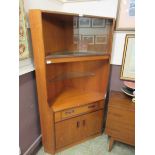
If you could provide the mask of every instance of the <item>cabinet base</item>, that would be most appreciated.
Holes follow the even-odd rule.
[[[101,131],[100,133],[98,133],[94,135],[88,137],[79,141],[66,146],[60,149],[58,149],[57,148],[56,153],[66,150],[64,149],[67,149],[73,146],[77,145],[86,141],[94,138],[103,134],[102,133]]]

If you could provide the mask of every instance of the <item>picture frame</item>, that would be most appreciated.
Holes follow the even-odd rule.
[[[79,28],[87,28],[91,27],[91,19],[86,17],[79,17]]]
[[[24,61],[22,60],[27,59],[31,57],[30,52],[29,44],[29,40],[28,31],[26,25],[26,20],[25,15],[24,4],[22,0],[20,0],[19,3],[19,61]]]
[[[86,43],[88,44],[92,44],[90,45],[94,44],[94,35],[82,35],[81,40]]]
[[[115,29],[118,31],[131,31],[135,30],[135,0],[119,0],[117,12],[116,25]]]
[[[106,25],[111,25],[111,23],[112,21],[108,19],[106,19]]]
[[[96,35],[95,38],[95,44],[107,44],[107,35]]]
[[[121,70],[121,74],[120,79],[124,80],[128,80],[133,81],[135,80],[135,34],[126,34],[124,48],[122,62]]]
[[[73,36],[73,40],[74,44],[78,44],[81,39],[81,35],[77,34],[74,34]]]
[[[107,20],[100,18],[93,18],[92,21],[92,27],[95,28],[104,28],[106,24],[105,25],[106,21]]]
[[[73,20],[73,26],[74,28],[78,28],[78,17],[74,17]]]

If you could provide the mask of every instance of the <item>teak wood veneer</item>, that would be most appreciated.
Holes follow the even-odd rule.
[[[133,102],[132,103],[131,98],[122,92],[120,92],[112,91],[110,95],[108,110],[106,125],[106,132],[110,138],[109,149],[109,151],[111,151],[114,141],[118,141],[128,144],[135,146],[135,106]]]
[[[104,17],[84,16],[91,18],[102,18],[109,21],[110,24],[107,25],[107,44],[103,45],[87,45],[88,50],[92,51],[103,52],[101,55],[90,55],[59,57],[53,57],[53,53],[57,52],[74,51],[78,51],[78,46],[73,41],[73,37],[74,33],[73,28],[73,23],[74,17],[80,18],[78,14],[74,14],[39,10],[30,10],[29,15],[33,49],[35,68],[37,87],[39,109],[42,135],[42,141],[45,152],[52,154],[85,140],[98,135],[102,132],[104,109],[104,98],[106,94],[109,75],[111,50],[114,26],[115,22],[113,18]]]

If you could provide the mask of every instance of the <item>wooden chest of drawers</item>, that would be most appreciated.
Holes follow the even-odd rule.
[[[106,133],[111,137],[110,141],[109,150],[111,150],[114,140],[120,141],[128,144],[133,145],[135,144],[135,108],[134,104],[131,100],[131,98],[120,92],[116,92],[112,91],[110,95],[109,101],[107,118],[106,125]]]

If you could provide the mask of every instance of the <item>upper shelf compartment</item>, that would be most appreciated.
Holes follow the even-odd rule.
[[[44,43],[45,55],[45,59],[47,64],[54,63],[79,61],[96,60],[105,60],[109,59],[109,57],[111,50],[112,36],[113,26],[114,20],[111,18],[102,17],[98,17],[84,16],[80,17],[77,15],[69,14],[50,13],[46,12],[42,12],[42,23]]]

